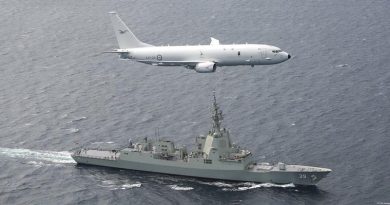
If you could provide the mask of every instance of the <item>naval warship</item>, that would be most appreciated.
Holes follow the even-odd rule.
[[[212,127],[207,136],[200,136],[196,137],[195,150],[188,152],[186,147],[175,147],[174,142],[160,139],[153,140],[146,138],[139,142],[135,143],[130,142],[125,148],[115,149],[89,148],[81,148],[72,153],[72,158],[79,164],[84,164],[134,170],[186,176],[234,181],[257,182],[263,183],[286,184],[292,183],[295,185],[314,185],[329,174],[332,169],[309,166],[297,165],[289,165],[280,162],[272,164],[265,162],[256,162],[250,150],[242,149],[237,145],[231,142],[230,132],[221,125],[223,118],[222,112],[217,104],[215,94],[212,106]]]

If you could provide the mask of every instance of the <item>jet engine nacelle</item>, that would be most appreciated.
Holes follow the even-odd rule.
[[[194,70],[199,73],[211,73],[216,71],[216,64],[213,62],[201,62],[203,63],[199,63],[195,66]]]

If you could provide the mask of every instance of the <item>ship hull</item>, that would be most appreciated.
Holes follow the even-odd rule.
[[[78,164],[83,164],[116,168],[142,171],[175,175],[204,178],[226,180],[264,183],[287,184],[292,183],[296,185],[300,185],[309,186],[314,185],[323,178],[331,171],[325,171],[273,171],[249,169],[242,170],[232,169],[201,168],[195,168],[191,166],[173,165],[164,165],[152,163],[147,163],[117,159],[103,159],[80,156],[72,156]]]

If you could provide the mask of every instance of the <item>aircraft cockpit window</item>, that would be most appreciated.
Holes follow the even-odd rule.
[[[274,50],[271,52],[276,53],[282,52],[282,50]]]

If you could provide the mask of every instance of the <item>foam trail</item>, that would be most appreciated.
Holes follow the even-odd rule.
[[[65,164],[76,163],[71,157],[71,153],[66,151],[61,152],[51,151],[34,150],[26,149],[20,149],[4,148],[0,147],[0,155],[2,155],[14,158],[32,159],[51,162],[56,163]]]
[[[264,183],[259,183],[261,184],[246,182],[239,186],[234,188],[224,188],[221,190],[226,191],[244,191],[259,188],[275,188],[273,187],[282,188],[290,188],[295,187],[295,185],[291,183],[289,184],[282,184]]]
[[[270,183],[263,183],[259,184],[253,183],[246,183],[247,186],[239,187],[238,186],[238,190],[243,191],[258,188],[269,188],[273,187],[284,188],[288,188],[295,187],[295,185],[291,183],[289,184],[281,184],[281,185]]]
[[[105,180],[101,181],[102,184],[97,186],[105,188],[107,188],[111,190],[116,190],[120,189],[122,190],[135,188],[139,188],[143,185],[139,182],[134,183],[130,183],[129,181],[122,182],[124,181],[122,181]]]
[[[209,185],[219,187],[225,188],[223,187],[227,188],[225,187],[233,188],[234,186],[234,184],[230,184],[221,182],[216,181],[218,182],[198,182],[201,184]]]
[[[191,187],[183,187],[176,185],[169,185],[170,188],[174,190],[183,191],[188,191],[194,189]]]

